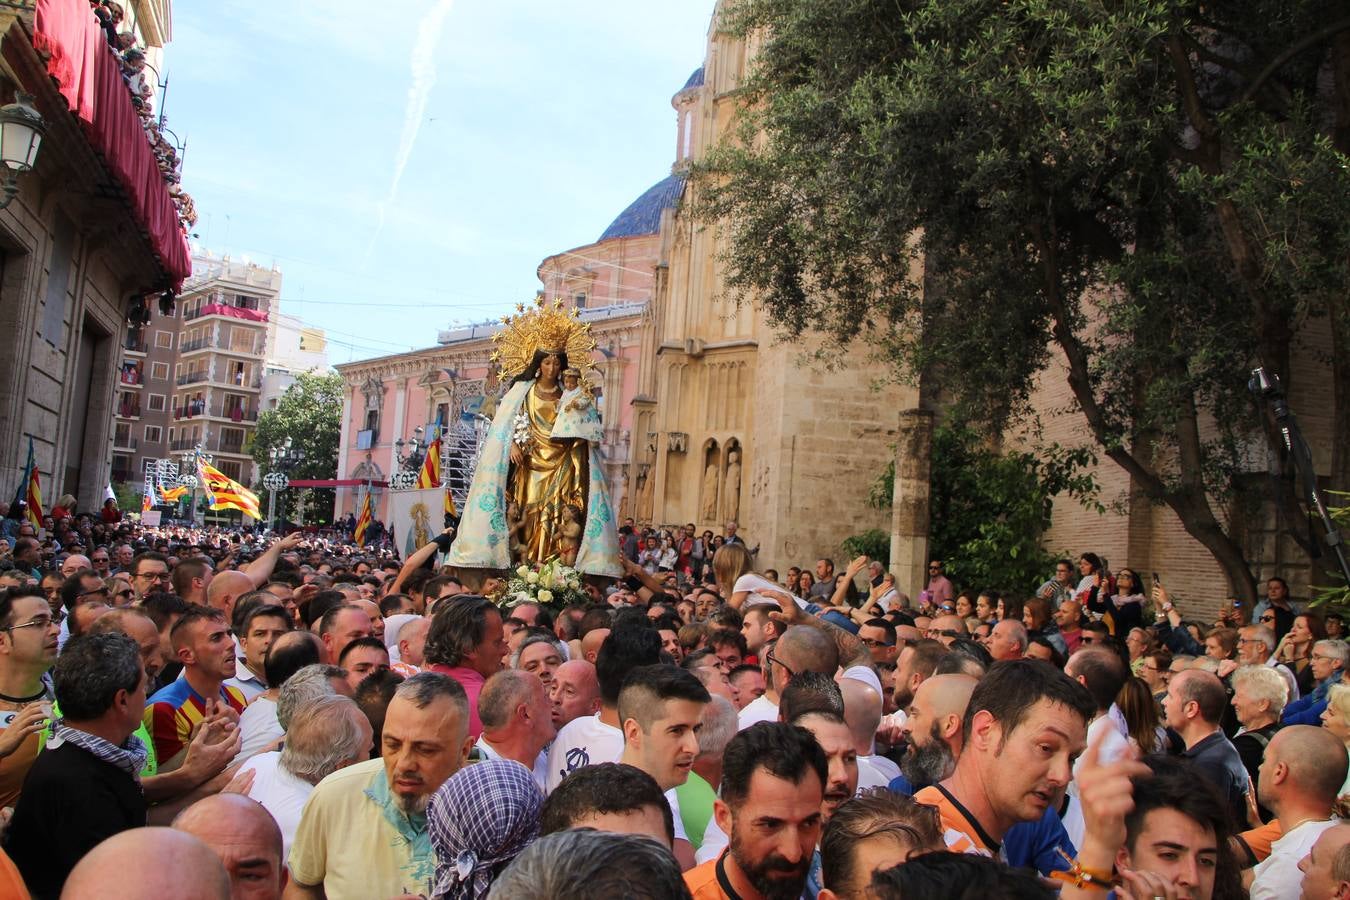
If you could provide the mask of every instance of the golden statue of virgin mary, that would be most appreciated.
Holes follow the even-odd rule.
[[[504,569],[521,563],[536,565],[555,557],[575,558],[575,567],[584,573],[621,577],[616,525],[597,444],[582,438],[555,436],[555,426],[563,393],[562,372],[570,366],[580,371],[582,385],[594,367],[595,341],[575,310],[565,310],[561,301],[546,302],[541,299],[531,308],[517,306],[518,316],[503,318],[503,329],[493,337],[497,348],[492,357],[509,386],[498,407],[481,453],[449,561],[453,565],[474,568]]]

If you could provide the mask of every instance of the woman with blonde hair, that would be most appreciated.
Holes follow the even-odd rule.
[[[1343,684],[1337,684],[1330,687],[1328,694],[1328,703],[1321,716],[1322,725],[1346,745],[1348,754],[1350,754],[1350,686]],[[1340,791],[1341,796],[1350,793],[1350,775]]]
[[[740,541],[722,545],[713,556],[712,568],[718,589],[727,600],[727,605],[739,610],[746,605],[780,605],[780,597],[792,596],[784,593],[780,586],[752,571],[750,552]]]
[[[56,505],[50,511],[50,515],[54,521],[64,518],[75,516],[77,500],[73,495],[67,493],[58,498]]]

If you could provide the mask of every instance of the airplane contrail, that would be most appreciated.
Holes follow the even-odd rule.
[[[392,177],[387,193],[377,206],[377,221],[365,253],[367,261],[383,229],[387,209],[395,200],[400,184],[419,134],[429,97],[438,77],[436,54],[448,16],[454,4],[454,0],[436,0],[435,4],[417,24],[417,37],[411,56],[411,83],[408,91],[403,124]]]

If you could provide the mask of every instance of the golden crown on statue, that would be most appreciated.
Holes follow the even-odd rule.
[[[595,370],[593,355],[598,347],[587,323],[580,321],[578,310],[565,308],[561,298],[548,302],[541,295],[529,308],[524,302],[516,305],[516,316],[503,316],[501,320],[504,327],[492,336],[496,348],[489,359],[498,366],[503,381],[515,378],[529,367],[536,352],[541,350],[566,353],[569,366],[579,369],[584,383],[589,380],[586,375]]]

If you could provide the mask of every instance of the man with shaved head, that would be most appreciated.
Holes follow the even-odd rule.
[[[1337,824],[1322,832],[1307,855],[1298,865],[1303,874],[1301,900],[1343,900],[1350,892],[1350,850],[1344,849],[1350,845],[1350,824]]]
[[[601,702],[600,688],[594,664],[583,659],[566,661],[555,671],[553,681],[549,688],[549,697],[552,707],[552,719],[556,728],[560,729],[573,720],[585,716],[593,716],[600,710]]]
[[[281,900],[286,878],[282,855],[282,834],[277,824],[265,808],[255,801],[236,793],[221,793],[201,800],[186,809],[175,818],[172,828],[192,835],[207,845],[217,856],[228,874],[233,890],[233,900]]]
[[[1252,900],[1274,900],[1299,896],[1304,876],[1298,865],[1325,831],[1338,824],[1332,810],[1347,773],[1347,756],[1343,743],[1323,727],[1292,725],[1277,732],[1266,749],[1258,779],[1258,802],[1273,812],[1283,826],[1282,836],[1272,843],[1270,855],[1255,868],[1250,893]]]
[[[967,675],[934,675],[921,683],[911,699],[902,733],[908,748],[901,765],[902,775],[889,784],[890,790],[909,795],[923,787],[940,782],[951,774],[962,748],[962,721],[977,679]]]
[[[208,590],[214,575],[213,565],[209,559],[199,556],[181,560],[171,573],[171,582],[174,592],[187,603],[202,605],[208,604]]]
[[[61,896],[72,899],[98,896],[101,900],[231,900],[231,883],[228,873],[213,850],[194,836],[171,828],[145,827],[122,832],[102,842],[82,858],[71,872]]]
[[[780,639],[763,653],[766,670],[765,694],[740,711],[738,718],[739,728],[743,730],[761,721],[777,722],[779,717],[779,705],[783,691],[793,677],[810,670],[833,678],[839,663],[838,650],[832,637],[823,630],[807,626],[792,626],[785,631]]]
[[[901,773],[894,762],[875,754],[875,738],[883,713],[883,700],[881,694],[871,685],[853,678],[841,678],[839,685],[844,703],[844,718],[851,735],[858,762],[858,788],[884,787]]]
[[[944,614],[933,618],[928,627],[926,637],[940,641],[945,645],[950,647],[953,641],[968,636],[968,630],[964,620],[960,617],[953,614]]]
[[[80,554],[72,554],[65,559],[61,566],[60,573],[63,578],[67,578],[79,571],[85,569],[92,569],[92,564],[88,556]]]
[[[255,589],[253,582],[248,576],[239,571],[229,570],[215,575],[210,581],[206,591],[207,605],[221,611],[228,622],[233,621],[233,609],[237,599]]]

